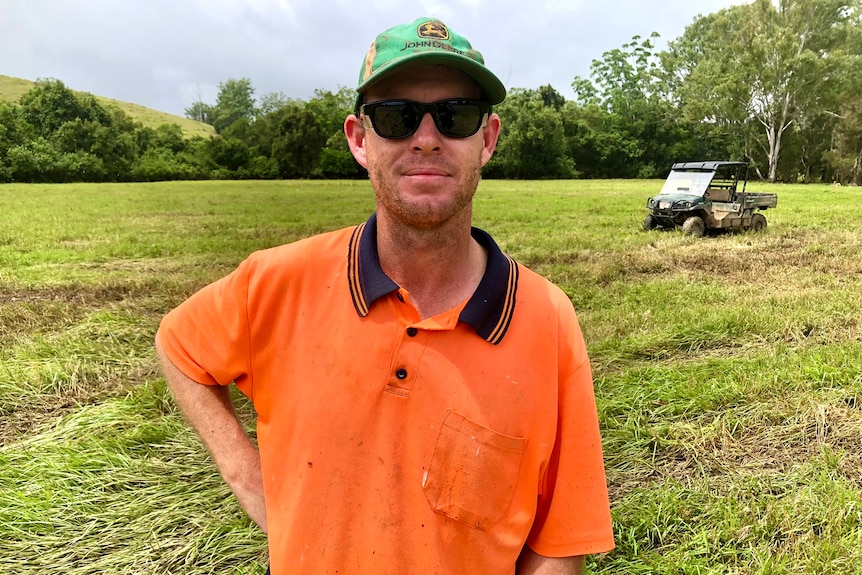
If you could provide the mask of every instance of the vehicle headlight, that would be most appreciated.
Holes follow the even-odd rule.
[[[662,201],[660,202],[659,203],[659,209],[668,209],[670,206],[670,202],[668,201]]]

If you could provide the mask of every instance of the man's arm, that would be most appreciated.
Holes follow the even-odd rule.
[[[585,563],[585,556],[581,556],[557,558],[546,557],[538,554],[525,545],[518,560],[516,571],[517,575],[582,575]]]
[[[178,405],[209,451],[221,474],[248,515],[266,533],[267,526],[259,452],[246,433],[238,419],[226,387],[199,384],[180,371],[167,356],[157,333],[156,347],[165,375]]]

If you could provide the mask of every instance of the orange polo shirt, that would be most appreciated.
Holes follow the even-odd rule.
[[[511,574],[523,544],[546,556],[570,556],[608,551],[614,546],[591,373],[585,346],[571,302],[560,289],[503,254],[487,234],[474,228],[473,236],[489,251],[486,273],[474,295],[460,307],[421,321],[407,294],[381,271],[376,249],[376,218],[366,223],[253,254],[230,275],[202,289],[163,319],[159,336],[169,357],[182,372],[203,385],[236,384],[255,404],[265,492],[272,573],[356,574],[455,573]]]

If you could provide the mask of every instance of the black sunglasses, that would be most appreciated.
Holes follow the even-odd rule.
[[[471,136],[484,126],[486,116],[490,111],[490,104],[484,101],[469,99],[449,99],[428,103],[424,103],[407,100],[386,100],[363,104],[359,110],[366,123],[366,127],[372,127],[379,136],[388,139],[406,138],[416,132],[425,114],[430,113],[436,127],[443,135],[453,138],[465,138]]]

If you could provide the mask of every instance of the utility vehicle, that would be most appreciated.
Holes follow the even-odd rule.
[[[717,161],[674,163],[659,194],[648,199],[646,207],[650,211],[643,222],[643,230],[682,228],[687,235],[699,237],[712,230],[728,230],[737,229],[764,232],[767,226],[766,217],[760,212],[777,206],[777,194],[771,193],[747,192],[748,166],[747,162]]]

